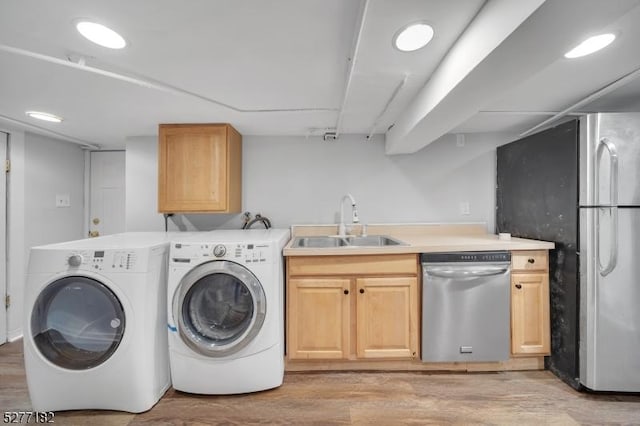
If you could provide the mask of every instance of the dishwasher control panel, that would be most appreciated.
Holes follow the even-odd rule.
[[[421,255],[421,263],[442,263],[459,262],[482,263],[510,262],[511,258],[511,253],[507,251],[480,251],[476,252],[458,252],[436,253],[425,253]]]

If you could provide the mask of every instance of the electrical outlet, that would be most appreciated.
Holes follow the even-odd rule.
[[[70,207],[70,195],[68,194],[56,194],[56,206],[57,208],[61,208]]]
[[[464,202],[460,202],[460,214],[463,215],[470,215],[470,205],[468,201],[462,201]]]

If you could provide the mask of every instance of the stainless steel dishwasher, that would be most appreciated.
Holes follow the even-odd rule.
[[[423,276],[422,333],[422,360],[426,362],[493,361],[508,360],[510,352],[510,253],[502,250],[492,252],[472,252],[430,253],[421,255]]]

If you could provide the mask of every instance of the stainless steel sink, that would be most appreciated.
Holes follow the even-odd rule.
[[[348,245],[361,247],[364,246],[372,246],[376,247],[389,246],[406,245],[406,243],[387,236],[371,236],[359,237],[353,236],[355,237],[348,237],[344,238],[348,241]]]
[[[328,248],[351,247],[377,247],[394,246],[407,245],[406,243],[388,236],[379,236],[378,235],[361,237],[355,236],[340,237],[331,236],[296,237],[291,248]]]
[[[294,248],[333,248],[337,247],[346,246],[347,242],[342,238],[337,237],[317,236],[311,237],[296,237],[292,246]]]

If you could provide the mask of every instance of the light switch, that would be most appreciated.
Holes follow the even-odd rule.
[[[56,207],[59,208],[70,207],[70,194],[56,194]]]

